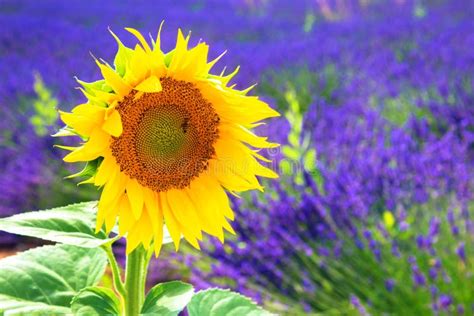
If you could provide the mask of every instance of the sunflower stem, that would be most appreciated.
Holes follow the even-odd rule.
[[[126,293],[125,298],[125,305],[124,316],[138,316],[144,301],[146,280],[148,265],[148,258],[146,250],[140,246],[130,253],[127,257],[126,269],[125,286]]]
[[[113,280],[114,288],[116,292],[120,294],[120,296],[124,297],[126,293],[123,281],[122,280],[119,266],[113,253],[112,247],[111,245],[107,245],[102,247],[105,251],[107,255],[108,259],[111,269]]]

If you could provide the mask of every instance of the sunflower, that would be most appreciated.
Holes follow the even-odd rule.
[[[114,33],[110,31],[119,45],[113,67],[103,61],[95,59],[104,79],[89,83],[78,80],[87,102],[76,106],[71,113],[60,112],[60,116],[66,126],[58,136],[79,135],[83,142],[77,147],[59,146],[72,151],[63,158],[67,162],[88,162],[86,168],[91,177],[85,181],[103,189],[98,204],[97,231],[104,227],[109,233],[118,222],[118,233],[127,238],[127,254],[141,244],[148,250],[151,246],[158,256],[162,245],[164,224],[168,230],[177,250],[182,236],[197,249],[204,231],[224,242],[224,230],[235,233],[228,222],[234,220],[227,193],[236,194],[245,190],[263,189],[256,176],[276,178],[275,172],[261,165],[259,161],[271,162],[258,153],[259,149],[279,146],[250,131],[263,119],[279,116],[268,104],[246,93],[252,88],[238,90],[228,82],[237,74],[239,68],[227,75],[210,74],[211,69],[221,56],[208,63],[208,46],[204,41],[188,49],[189,34],[186,38],[179,29],[175,48],[166,54],[160,47],[161,25],[157,37],[150,45],[136,29],[125,28],[139,40],[134,48],[126,47]]]

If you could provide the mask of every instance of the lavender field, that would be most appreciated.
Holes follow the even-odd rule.
[[[474,2],[466,0],[252,0],[116,1],[0,0],[0,195],[0,217],[77,202],[97,199],[97,189],[65,178],[78,170],[61,162],[64,152],[53,146],[59,142],[50,136],[61,128],[57,110],[67,111],[84,100],[74,76],[93,82],[100,74],[90,54],[110,61],[117,47],[108,27],[130,44],[134,41],[123,27],[137,27],[143,34],[156,33],[163,19],[162,44],[168,51],[175,44],[177,27],[192,33],[191,42],[212,42],[210,57],[214,58],[228,50],[215,69],[242,67],[234,83],[241,90],[254,83],[258,84],[250,94],[258,94],[283,116],[257,128],[255,133],[265,135],[282,146],[260,152],[273,160],[273,169],[281,176],[276,180],[262,180],[265,192],[243,193],[240,198],[232,196],[232,203],[237,215],[232,225],[237,235],[228,235],[224,244],[206,235],[199,252],[186,245],[178,252],[167,244],[159,258],[153,261],[150,272],[155,280],[184,279],[200,288],[227,287],[251,297],[271,312],[283,315],[474,315]],[[37,245],[28,239],[0,232],[0,250],[9,253]]]

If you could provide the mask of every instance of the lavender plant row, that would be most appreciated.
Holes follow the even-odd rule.
[[[192,28],[196,39],[213,40],[212,57],[220,54],[225,46],[232,58],[223,57],[222,64],[228,64],[229,70],[241,63],[249,66],[241,70],[240,80],[260,82],[256,89],[282,111],[292,114],[280,119],[279,124],[259,127],[290,150],[263,153],[277,159],[277,169],[284,160],[293,166],[304,166],[303,155],[313,150],[317,153],[316,167],[311,170],[300,168],[299,178],[283,172],[280,183],[267,186],[265,195],[249,196],[233,200],[240,215],[234,225],[238,236],[222,247],[219,243],[203,246],[212,261],[196,255],[176,255],[173,260],[196,262],[191,281],[204,287],[219,283],[269,303],[274,310],[290,312],[358,310],[360,313],[376,313],[389,307],[388,302],[405,297],[407,288],[400,287],[403,282],[420,290],[417,300],[431,311],[467,312],[469,296],[464,299],[443,283],[457,285],[462,279],[449,274],[456,270],[445,267],[454,263],[472,272],[472,250],[465,246],[472,236],[468,213],[471,212],[474,146],[474,4],[466,1],[431,1],[428,5],[420,1],[151,1],[129,4],[111,1],[85,3],[83,1],[3,1],[0,7],[0,23],[7,31],[0,32],[0,71],[4,77],[0,86],[0,217],[14,212],[92,198],[96,193],[91,190],[86,196],[70,195],[67,186],[53,182],[52,172],[66,174],[50,157],[59,155],[48,136],[56,126],[31,120],[32,116],[49,117],[31,105],[40,101],[50,106],[55,99],[62,110],[84,100],[79,93],[71,93],[75,85],[73,75],[92,81],[100,76],[91,63],[76,64],[88,58],[90,52],[109,61],[116,48],[113,38],[96,30],[109,28],[124,36],[123,26],[132,26],[153,34],[164,18],[163,42],[172,43],[173,30],[181,26],[186,31]],[[460,232],[437,249],[438,234],[429,233],[437,218],[447,227],[450,207],[461,215],[454,216]],[[361,279],[339,277],[348,273],[365,275],[374,284],[383,284],[381,300],[357,286]],[[156,267],[156,279],[175,266],[175,261]],[[44,90],[34,89],[34,72],[44,78]],[[379,219],[392,214],[394,217],[390,228]],[[393,247],[403,244],[403,238],[420,247]],[[431,278],[429,269],[441,265],[436,278]],[[394,266],[407,273],[402,276],[394,274]],[[17,242],[1,235],[0,243]],[[38,132],[37,126],[43,124],[48,133]],[[435,207],[433,201],[444,201],[443,207]],[[298,131],[295,123],[299,117],[302,125]],[[451,283],[441,281],[445,272]],[[289,158],[288,151],[302,155]],[[297,136],[296,142],[288,139],[289,134]],[[45,88],[52,94],[42,97]],[[359,258],[352,264],[348,257]],[[367,268],[356,262],[367,262]]]

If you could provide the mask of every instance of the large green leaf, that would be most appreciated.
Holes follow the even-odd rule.
[[[116,315],[120,315],[120,301],[112,290],[104,287],[88,287],[79,292],[72,300],[71,305],[72,312],[77,316],[93,316]]]
[[[188,312],[190,316],[199,316],[203,315],[210,316],[219,316],[223,315],[230,316],[239,316],[243,315],[250,316],[268,316],[272,314],[264,310],[249,298],[228,290],[218,289],[211,289],[198,292],[191,300],[191,301],[187,307]]]
[[[142,308],[141,315],[153,315],[176,316],[181,311],[182,311],[189,302],[194,293],[194,290],[192,285],[178,281],[170,281],[172,282],[162,283],[157,285],[150,290],[146,298]]]
[[[104,273],[107,262],[106,253],[101,249],[91,249],[65,245],[40,247],[0,260],[0,314],[11,315],[62,315],[70,311],[69,307],[72,299],[83,288],[97,284]]]
[[[0,230],[15,234],[43,239],[56,242],[89,248],[94,248],[110,242],[114,241],[114,238],[109,238],[104,231],[95,234],[96,209],[97,201],[92,201],[64,206],[48,210],[23,213],[6,218],[0,218]],[[164,226],[163,239],[163,244],[173,242],[168,231]]]
[[[0,230],[15,234],[38,238],[51,241],[90,248],[94,248],[111,241],[104,232],[95,233],[94,229],[95,225],[95,207],[98,202],[85,202],[52,209],[43,211],[30,212],[19,214],[6,218],[0,219]]]

